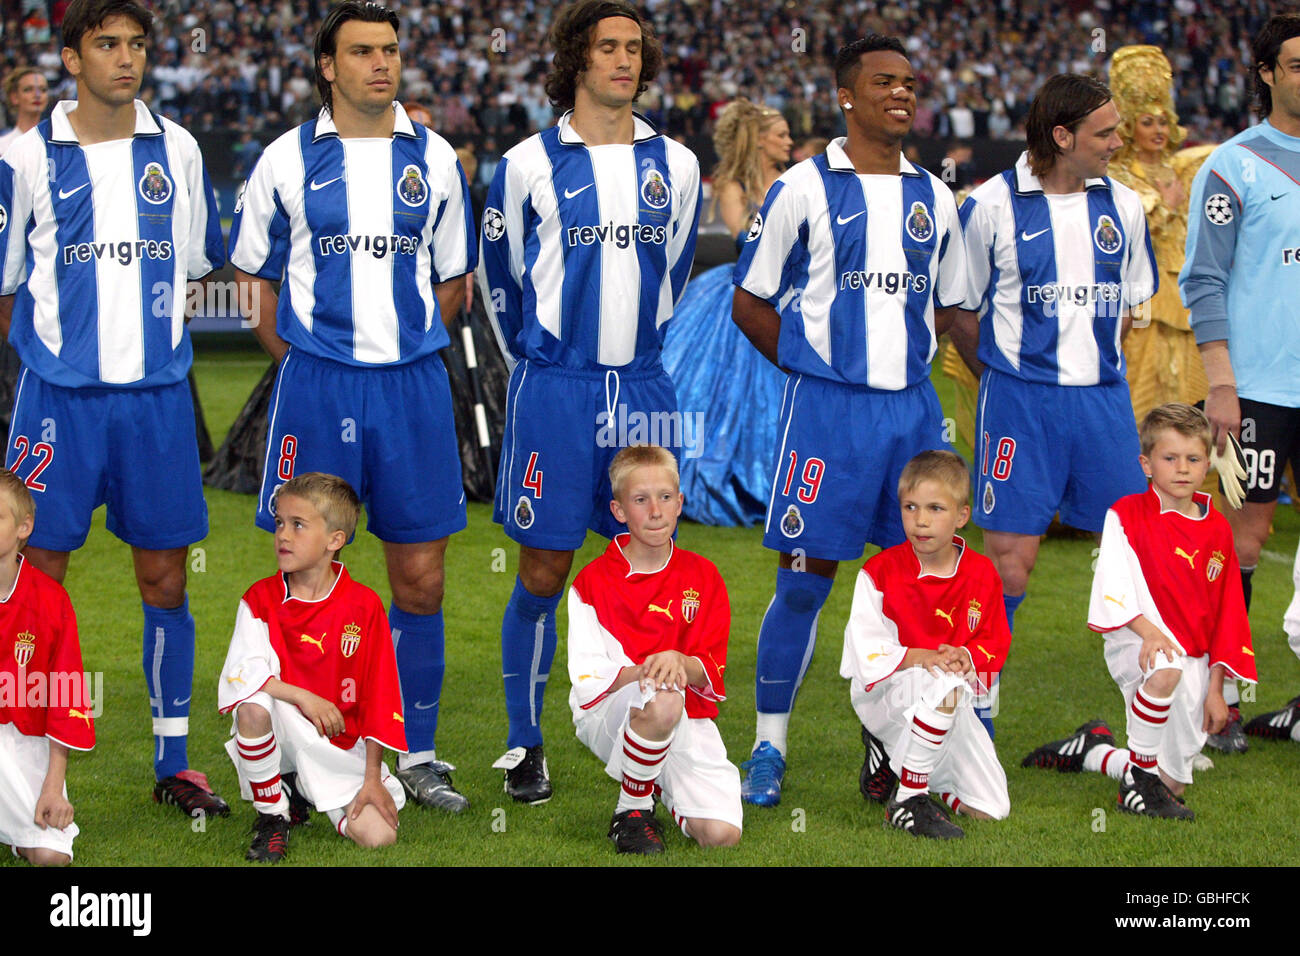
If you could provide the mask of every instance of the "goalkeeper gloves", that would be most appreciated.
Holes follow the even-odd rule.
[[[1212,444],[1210,452],[1210,462],[1219,474],[1225,499],[1236,509],[1241,509],[1245,500],[1245,480],[1248,474],[1243,450],[1236,437],[1229,432],[1222,456]]]

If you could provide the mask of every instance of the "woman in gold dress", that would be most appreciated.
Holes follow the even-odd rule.
[[[1139,423],[1151,408],[1171,400],[1193,404],[1207,397],[1208,383],[1178,290],[1178,276],[1184,262],[1190,183],[1200,165],[1213,149],[1213,145],[1176,150],[1187,136],[1173,108],[1170,64],[1157,46],[1138,45],[1119,48],[1111,61],[1110,87],[1122,119],[1118,132],[1125,143],[1109,163],[1108,175],[1135,190],[1142,199],[1159,269],[1159,291],[1135,316],[1133,327],[1124,343],[1132,403]]]

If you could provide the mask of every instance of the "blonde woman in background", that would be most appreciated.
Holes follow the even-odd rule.
[[[771,479],[771,457],[785,376],[762,357],[748,342],[731,320],[733,263],[726,263],[699,274],[686,288],[665,341],[663,364],[673,382],[683,416],[686,442],[681,461],[681,488],[685,495],[684,515],[693,520],[716,525],[751,525],[764,518]],[[741,98],[727,105],[715,123],[714,145],[720,159],[712,174],[713,199],[710,215],[720,218],[738,247],[746,240],[753,218],[771,185],[788,166],[793,145],[787,122],[779,112]],[[697,420],[702,427],[698,434],[693,429]]]

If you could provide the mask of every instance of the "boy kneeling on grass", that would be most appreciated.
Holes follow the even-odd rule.
[[[951,451],[921,452],[903,468],[897,489],[906,541],[871,557],[858,574],[839,673],[851,681],[851,702],[862,723],[866,758],[860,776],[860,790],[868,799],[887,804],[887,824],[917,836],[944,839],[964,837],[964,832],[931,797],[932,790],[954,811],[983,819],[1003,819],[1010,809],[1006,778],[989,734],[974,711],[974,696],[984,694],[1004,665],[1011,640],[1004,609],[1001,581],[990,559],[972,550],[954,533],[968,521],[970,478],[965,462]]]
[[[23,558],[20,552],[34,528],[35,503],[29,490],[13,472],[0,467],[0,633],[5,636],[0,648],[0,844],[11,845],[15,854],[38,866],[59,866],[71,863],[73,841],[79,832],[65,786],[68,750],[91,750],[95,742],[91,702],[85,681],[74,609],[64,588]]]
[[[578,738],[605,763],[606,772],[622,785],[608,835],[621,853],[657,854],[665,850],[653,803],[657,793],[685,834],[702,846],[731,846],[739,842],[742,824],[739,772],[728,758],[713,718],[724,695],[723,679],[730,623],[729,601],[723,580],[712,562],[674,545],[673,536],[682,507],[677,464],[670,452],[657,446],[637,446],[620,450],[610,465],[613,516],[629,528],[576,576],[568,596],[568,662],[572,687],[570,702]]]
[[[397,837],[398,811],[406,802],[402,787],[382,763],[383,747],[406,753],[398,672],[386,613],[377,593],[353,581],[336,556],[354,533],[361,505],[349,483],[332,475],[309,473],[292,478],[278,489],[275,500],[275,543],[279,573],[255,583],[242,597],[217,699],[222,713],[235,712],[234,736],[225,746],[237,768],[242,798],[252,800],[258,813],[248,860],[276,863],[285,857],[290,824],[307,822],[311,805],[330,818],[337,831],[365,848],[391,845]]]
[[[1119,499],[1107,513],[1093,582],[1088,627],[1105,635],[1104,652],[1107,668],[1125,696],[1128,750],[1114,748],[1114,738],[1101,720],[1086,723],[1067,739],[1046,744],[1029,754],[1021,765],[1056,769],[1062,772],[1101,771],[1119,782],[1118,809],[1146,816],[1192,820],[1195,814],[1180,799],[1208,734],[1220,732],[1229,717],[1222,690],[1224,676],[1256,682],[1254,656],[1232,533],[1226,518],[1213,508],[1210,496],[1199,491],[1210,466],[1211,430],[1204,413],[1186,404],[1172,403],[1153,408],[1140,426],[1141,464],[1152,484],[1147,492]]]

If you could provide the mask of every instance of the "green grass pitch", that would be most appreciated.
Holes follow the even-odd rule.
[[[1024,753],[1097,715],[1123,730],[1123,703],[1103,664],[1100,639],[1083,625],[1091,576],[1092,540],[1053,539],[1044,542],[1004,676],[997,746],[1009,779],[1013,814],[1003,823],[966,822],[966,840],[934,846],[882,828],[883,809],[862,799],[856,788],[862,753],[857,722],[837,667],[856,565],[845,564],[819,623],[821,637],[791,724],[791,758],[782,803],[774,809],[746,808],[743,842],[736,849],[702,852],[669,826],[668,853],[648,865],[1053,865],[1251,866],[1300,864],[1300,793],[1293,785],[1300,756],[1297,745],[1254,742],[1246,756],[1218,756],[1187,793],[1198,819],[1190,825],[1136,818],[1115,811],[1115,785],[1096,773],[1071,776],[1019,768]],[[216,683],[239,597],[251,582],[275,570],[270,538],[252,526],[254,498],[208,490],[211,532],[192,554],[189,593],[199,635],[189,753],[232,804],[233,814],[197,830],[173,808],[152,804],[149,716],[141,668],[141,614],[127,546],[106,532],[101,509],[87,545],[73,556],[67,584],[78,614],[86,668],[103,674],[104,697],[96,750],[70,759],[69,788],[81,833],[76,846],[78,865],[241,865],[254,812],[237,798],[235,771],[222,749],[230,722],[215,711]],[[335,836],[323,817],[293,835],[287,865],[647,865],[617,857],[605,837],[617,787],[574,736],[567,704],[563,603],[559,643],[543,721],[556,797],[542,808],[515,806],[503,795],[500,772],[489,766],[504,749],[505,723],[499,652],[500,615],[514,583],[517,553],[483,505],[471,505],[468,530],[454,537],[448,550],[446,599],[447,669],[439,732],[439,754],[457,765],[456,784],[471,800],[471,809],[458,817],[407,806],[396,847],[364,852]],[[745,760],[752,742],[756,631],[774,586],[775,555],[762,548],[759,529],[716,529],[686,523],[679,543],[714,560],[728,584],[734,614],[728,671],[730,699],[721,707],[720,727],[733,761]],[[1300,664],[1287,648],[1281,629],[1300,517],[1283,507],[1255,579],[1252,621],[1261,683],[1256,701],[1242,705],[1248,715],[1279,707],[1300,689]],[[218,443],[268,362],[254,349],[202,349],[195,365],[209,425]],[[379,542],[363,532],[343,555],[356,578],[389,597]],[[575,571],[604,547],[593,534],[575,561]],[[945,408],[952,408],[951,388],[936,378]],[[967,537],[980,549],[981,533],[971,527]]]

